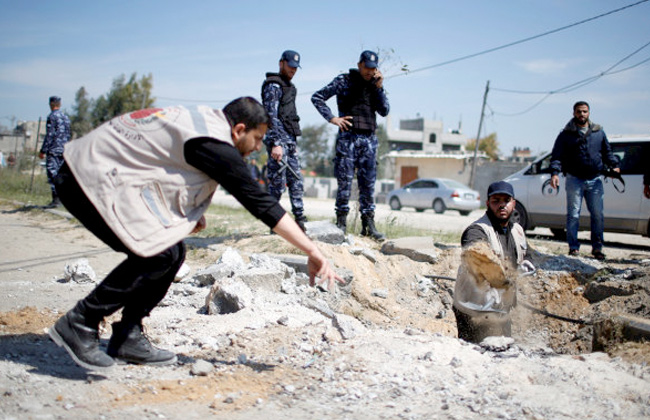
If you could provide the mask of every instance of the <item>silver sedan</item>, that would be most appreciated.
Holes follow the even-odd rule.
[[[447,210],[458,210],[461,215],[468,215],[474,210],[480,208],[480,193],[457,181],[444,178],[421,178],[411,182],[403,187],[392,191],[388,196],[388,202],[392,210],[399,210],[403,207],[414,207],[416,211],[420,212],[431,207],[437,213],[442,213]]]

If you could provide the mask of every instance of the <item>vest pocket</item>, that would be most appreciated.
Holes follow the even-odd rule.
[[[122,188],[117,192],[114,204],[114,210],[118,219],[126,231],[136,240],[141,240],[158,232],[174,225],[174,218],[165,199],[162,189],[158,183],[154,182],[137,187],[130,187]]]
[[[191,185],[179,191],[173,204],[177,206],[177,210],[180,215],[191,221],[195,221],[199,219],[202,214],[206,211],[210,204],[213,195],[218,185],[215,181],[209,180],[211,181]]]

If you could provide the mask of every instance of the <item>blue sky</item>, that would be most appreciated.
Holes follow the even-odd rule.
[[[35,120],[48,114],[47,98],[55,93],[63,98],[63,107],[71,112],[75,92],[83,85],[93,99],[108,91],[115,76],[152,73],[157,106],[204,103],[216,108],[241,95],[258,96],[265,71],[275,71],[282,50],[294,49],[302,53],[302,68],[293,79],[299,90],[298,108],[303,124],[321,124],[325,122],[310,102],[311,94],[355,65],[362,49],[380,50],[393,121],[419,116],[443,121],[446,129],[461,128],[472,139],[477,133],[486,81],[491,81],[482,136],[496,131],[501,151],[508,155],[514,146],[531,148],[534,153],[549,150],[557,134],[571,116],[573,102],[584,99],[591,104],[593,120],[603,125],[608,134],[650,134],[650,61],[628,70],[606,76],[575,90],[551,95],[529,112],[521,113],[543,99],[543,94],[510,93],[503,90],[549,92],[601,73],[650,42],[650,1],[580,25],[487,54],[401,76],[401,66],[417,70],[521,40],[587,19],[636,2],[638,0],[503,0],[325,1],[164,1],[0,1],[0,124],[10,126],[10,119]],[[650,58],[650,45],[613,68],[619,71]],[[328,105],[336,110],[333,98]]]

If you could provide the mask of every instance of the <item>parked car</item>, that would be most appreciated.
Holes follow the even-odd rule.
[[[643,173],[650,160],[650,136],[611,136],[609,140],[615,155],[619,158],[622,177],[625,182],[625,188],[623,194],[617,191],[612,180],[607,177],[604,181],[604,231],[609,232],[639,234],[649,236],[650,200],[643,197]],[[559,191],[549,187],[551,154],[547,153],[527,167],[505,179],[513,185],[517,202],[513,218],[519,222],[524,229],[531,230],[537,227],[548,227],[556,237],[563,240],[566,236],[566,208],[565,177],[561,174]],[[583,205],[580,218],[580,230],[590,230],[590,216],[583,199]]]
[[[480,208],[480,196],[478,192],[459,182],[454,180],[442,178],[422,178],[411,182],[401,188],[391,191],[388,196],[388,202],[392,210],[399,210],[403,207],[414,207],[416,211],[421,212],[431,207],[436,213],[443,213],[447,210],[457,210],[463,215],[468,215],[474,210]]]

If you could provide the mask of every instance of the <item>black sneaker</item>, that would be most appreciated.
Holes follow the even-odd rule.
[[[144,333],[141,323],[129,323],[122,321],[112,324],[113,332],[108,345],[107,353],[111,356],[129,363],[155,365],[168,365],[176,362],[177,356],[172,352],[154,347]]]
[[[55,199],[54,199],[49,203],[46,205],[42,208],[49,209],[55,208],[61,206],[61,203],[59,199],[57,198]]]
[[[579,250],[575,249],[570,249],[568,255],[571,256],[579,256]]]
[[[606,259],[606,255],[600,250],[595,250],[597,251],[592,251],[592,253],[593,257],[597,260],[602,261]]]
[[[108,368],[115,364],[115,360],[99,349],[99,334],[98,329],[89,327],[84,324],[84,317],[73,309],[59,319],[49,331],[49,335],[57,345],[63,347],[77,364],[89,370],[99,370]]]

